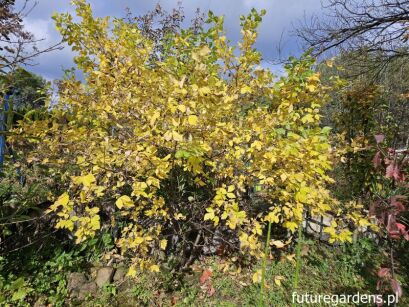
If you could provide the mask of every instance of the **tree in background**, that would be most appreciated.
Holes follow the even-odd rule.
[[[160,60],[166,57],[167,49],[167,40],[171,40],[172,35],[176,35],[182,31],[191,31],[194,33],[199,33],[204,23],[204,16],[201,14],[199,9],[197,9],[196,14],[187,27],[182,27],[183,23],[185,20],[185,16],[181,2],[178,2],[177,7],[168,12],[162,8],[160,4],[156,5],[155,9],[143,15],[135,15],[127,8],[127,15],[124,21],[130,24],[134,24],[141,32],[146,37],[154,44],[154,50],[152,53],[152,60]]]
[[[32,33],[25,29],[23,23],[23,18],[26,17],[35,6],[37,3],[30,0],[24,0],[20,9],[16,8],[16,0],[0,0],[0,50],[2,53],[0,56],[0,73],[5,73],[8,71],[13,70],[18,66],[24,64],[28,64],[37,56],[43,53],[61,49],[60,43],[41,49],[37,48],[36,44],[40,41],[39,39],[34,37]]]
[[[408,45],[409,1],[403,0],[327,0],[324,5],[324,16],[315,16],[310,20],[306,20],[297,32],[298,36],[306,43],[307,47],[313,48],[315,54],[323,54],[333,49],[343,51],[355,51],[351,55],[354,60],[354,66],[377,71],[382,70],[396,58],[409,58]],[[366,55],[371,54],[364,62],[360,61],[362,55]]]
[[[364,71],[360,67],[353,66],[351,59],[355,57],[354,52],[350,52],[322,62],[318,67],[324,81],[330,88],[330,100],[323,110],[325,124],[333,128],[333,133],[338,136],[334,139],[334,145],[340,147],[344,146],[344,155],[335,168],[339,172],[336,177],[339,184],[334,188],[345,197],[362,197],[367,193],[372,176],[372,162],[373,152],[370,145],[373,141],[374,135],[381,134],[385,135],[385,143],[392,148],[401,149],[407,148],[408,144],[409,119],[409,102],[407,93],[409,84],[408,76],[409,68],[407,61],[401,58],[396,58],[380,73]],[[368,54],[366,56],[360,55],[361,61],[368,61],[373,56]]]
[[[8,87],[11,95],[10,96],[9,101],[13,106],[14,110],[19,111],[19,113],[35,108],[39,108],[45,105],[47,82],[40,76],[30,72],[20,67],[14,70],[14,71],[0,77],[0,87]]]

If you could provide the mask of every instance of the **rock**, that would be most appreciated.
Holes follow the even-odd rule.
[[[91,281],[84,284],[78,289],[78,291],[77,295],[78,299],[83,300],[89,295],[95,297],[98,291],[98,289],[97,285],[95,282]]]
[[[109,283],[112,281],[114,270],[112,267],[102,267],[104,268],[100,268],[97,272],[97,275],[95,281],[99,288],[100,288],[104,287],[102,286]]]
[[[89,273],[90,279],[91,280],[92,280],[96,278],[98,270],[101,268],[97,266],[93,266],[89,269],[90,275]]]
[[[77,289],[79,289],[83,284],[87,283],[87,279],[84,273],[74,272],[72,273],[70,273],[68,277],[67,289],[70,291]]]
[[[121,281],[117,287],[119,293],[122,293],[127,292],[134,288],[135,287],[135,283],[134,280],[130,279],[131,278],[127,278],[122,281]]]
[[[48,306],[46,304],[46,299],[44,297],[40,297],[35,303],[33,306],[34,307],[44,307]]]
[[[120,268],[117,268],[114,274],[113,279],[114,282],[119,282],[123,280],[127,272],[126,268],[122,267],[118,267]]]

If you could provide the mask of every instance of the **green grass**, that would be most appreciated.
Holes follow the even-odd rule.
[[[186,274],[179,285],[175,289],[163,288],[164,277],[149,274],[141,276],[134,284],[132,290],[125,294],[120,294],[109,303],[113,306],[243,306],[255,306],[259,303],[260,285],[252,283],[252,275],[256,268],[261,268],[261,263],[250,269],[245,269],[236,273],[237,268],[233,268],[224,272],[222,267],[225,262],[221,259],[208,257],[194,266],[193,272]],[[376,294],[376,270],[386,258],[378,249],[368,241],[363,240],[353,245],[334,248],[307,241],[303,242],[304,250],[303,255],[309,249],[308,253],[302,257],[302,264],[299,277],[297,293],[324,294],[353,294],[357,293]],[[296,268],[295,262],[287,260],[269,260],[267,264],[265,280],[267,287],[264,291],[264,306],[292,306],[293,278]],[[207,286],[200,284],[199,279],[204,269],[210,269],[213,273],[209,282],[216,291],[210,296]],[[404,292],[408,293],[406,276],[399,276],[403,284]],[[405,293],[399,306],[409,306],[409,301]],[[284,276],[280,287],[274,283],[275,276]],[[308,306],[325,306],[312,304]]]
[[[121,284],[109,284],[101,290],[97,298],[91,298],[84,302],[76,302],[80,306],[226,306],[256,306],[260,301],[260,284],[253,284],[252,277],[254,272],[264,266],[262,260],[251,267],[240,268],[231,264],[227,267],[227,260],[217,257],[206,257],[193,264],[191,272],[174,272],[171,265],[164,266],[160,273],[142,273],[135,279],[127,279]],[[376,294],[377,271],[380,266],[386,266],[389,260],[384,251],[369,240],[360,240],[356,243],[337,247],[331,247],[312,241],[302,240],[301,257],[297,293],[322,294]],[[65,273],[76,270],[88,270],[83,266],[84,258],[74,253],[67,253],[55,250],[55,256],[46,261],[35,257],[24,263],[27,273],[20,281],[19,289],[24,290],[31,301],[12,302],[11,306],[28,306],[40,298],[53,302],[54,306],[72,305],[67,296]],[[280,259],[268,259],[265,263],[265,282],[267,286],[262,293],[263,306],[291,306],[296,272],[296,262],[284,256]],[[403,286],[403,297],[399,306],[409,306],[409,257],[407,253],[409,242],[402,242],[396,249],[397,277]],[[10,280],[0,280],[0,295],[14,295],[14,284],[18,281],[16,276],[9,275]],[[199,282],[204,270],[212,270],[212,275],[203,285]],[[274,281],[277,276],[282,277],[281,285],[277,285]],[[284,251],[282,255],[289,255],[292,251]],[[4,262],[3,268],[9,264]],[[321,306],[312,304],[308,306]]]

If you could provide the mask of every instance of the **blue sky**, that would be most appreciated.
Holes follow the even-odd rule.
[[[297,40],[291,33],[295,25],[306,16],[321,13],[321,0],[184,0],[182,2],[187,20],[191,20],[197,8],[204,12],[211,10],[218,15],[225,15],[225,24],[228,37],[234,42],[239,36],[239,16],[247,13],[253,8],[267,10],[267,14],[264,18],[260,31],[257,47],[262,53],[264,61],[262,66],[268,66],[275,70],[279,71],[279,66],[271,66],[270,62],[279,58],[278,47],[281,46],[282,58],[291,55],[299,55],[302,49]],[[39,47],[44,47],[60,41],[60,37],[51,18],[53,12],[74,12],[68,0],[37,0],[38,4],[25,20],[26,28],[33,33],[39,39],[45,39],[39,43]],[[125,16],[125,8],[129,7],[134,14],[142,14],[154,8],[158,2],[165,8],[169,10],[176,7],[178,0],[113,0],[109,1],[99,0],[89,0],[96,16],[109,16],[121,17]],[[26,69],[41,75],[49,80],[60,78],[63,70],[73,66],[72,60],[73,54],[69,47],[65,47],[63,51],[56,51],[42,55],[35,59],[35,66],[31,66]],[[23,1],[19,0],[17,5]]]

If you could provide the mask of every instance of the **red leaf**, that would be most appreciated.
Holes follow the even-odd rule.
[[[382,161],[381,157],[381,153],[379,150],[375,155],[372,161],[375,168],[379,167],[381,165]]]
[[[204,270],[202,275],[199,280],[201,284],[203,284],[211,277],[212,273],[213,272],[207,269],[205,270]]]
[[[378,277],[382,278],[389,277],[390,275],[390,269],[388,268],[380,268],[377,274],[378,276]],[[382,284],[378,282],[378,286],[379,286]]]
[[[379,135],[375,135],[375,139],[377,144],[382,143],[384,140],[384,135],[380,134]]]
[[[405,196],[401,195],[394,195],[396,196],[392,196],[390,202],[397,214],[398,213],[405,211],[406,209],[401,200],[405,200],[406,198]]]
[[[406,229],[405,225],[396,222],[396,218],[395,214],[389,214],[388,217],[388,223],[386,227],[389,236],[393,239],[398,239],[402,236],[407,240],[408,237],[409,239],[409,235]]]
[[[405,225],[400,223],[396,223],[396,225],[400,232],[406,232],[406,227]]]
[[[388,165],[386,169],[386,173],[385,174],[386,178],[392,178],[394,173],[395,167],[394,163],[392,163]]]
[[[393,291],[396,295],[396,296],[400,298],[402,295],[402,289],[399,283],[396,279],[391,279],[391,286]]]
[[[397,181],[402,181],[404,180],[404,176],[401,173],[399,169],[398,165],[397,165],[393,162],[386,168],[386,172],[385,177],[388,178],[393,178]]]
[[[390,238],[395,239],[399,239],[401,235],[401,232],[397,225],[396,220],[396,218],[394,214],[389,214],[388,216],[388,220],[387,224],[386,229]]]
[[[409,230],[406,230],[406,226],[405,225],[400,223],[396,223],[396,225],[400,233],[405,239],[409,241]]]

